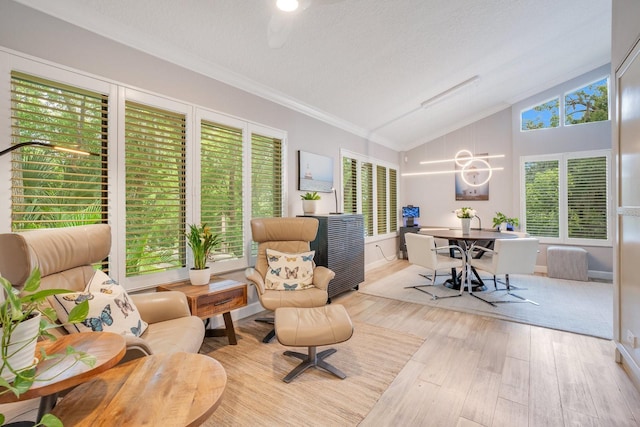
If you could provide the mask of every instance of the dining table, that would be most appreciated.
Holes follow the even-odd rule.
[[[452,288],[459,289],[461,294],[467,289],[470,295],[492,306],[498,306],[494,303],[484,299],[473,292],[476,291],[485,290],[484,284],[478,273],[471,265],[469,261],[473,256],[482,256],[485,251],[478,251],[478,254],[474,254],[474,248],[479,245],[486,247],[491,248],[497,239],[513,239],[519,236],[509,233],[503,233],[499,231],[491,229],[472,229],[467,233],[463,233],[462,229],[435,229],[423,228],[418,233],[432,236],[436,238],[444,239],[448,240],[450,245],[457,245],[461,247],[464,252],[464,264],[462,278],[462,282],[458,282],[456,272],[452,270],[452,278],[447,282],[452,283]],[[477,281],[472,280],[472,274],[476,277]]]

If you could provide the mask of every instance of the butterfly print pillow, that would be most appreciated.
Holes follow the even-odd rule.
[[[267,259],[269,266],[265,279],[265,285],[266,289],[289,291],[303,290],[312,286],[313,280],[313,271],[315,264],[313,260],[316,251],[312,251],[296,254],[284,253],[271,249],[267,249]]]

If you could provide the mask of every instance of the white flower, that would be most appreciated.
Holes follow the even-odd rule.
[[[463,207],[458,209],[457,210],[456,208],[455,213],[458,218],[472,218],[476,216],[476,210],[469,207]]]

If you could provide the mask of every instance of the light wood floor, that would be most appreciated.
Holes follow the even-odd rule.
[[[333,302],[345,305],[353,319],[420,336],[426,340],[362,422],[360,426],[531,426],[640,426],[640,394],[614,359],[614,344],[610,341],[575,334],[365,295],[357,292],[349,292],[334,298]],[[406,267],[407,261],[393,261],[383,267],[367,273],[366,284]]]

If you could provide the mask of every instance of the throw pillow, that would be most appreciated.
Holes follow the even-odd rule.
[[[313,271],[315,264],[313,260],[316,251],[312,251],[296,254],[285,253],[270,249],[266,250],[269,268],[265,277],[265,285],[266,289],[291,291],[292,290],[302,290],[312,286],[313,278]]]
[[[137,309],[128,296],[126,290],[119,285],[100,270],[97,270],[83,292],[70,293],[51,296],[50,301],[60,321],[64,323],[68,322],[68,315],[75,305],[85,300],[89,300],[89,312],[85,320],[81,323],[69,324],[65,325],[65,329],[71,333],[79,332],[100,331],[114,332],[119,334],[139,337],[146,329],[148,324],[142,320]]]

